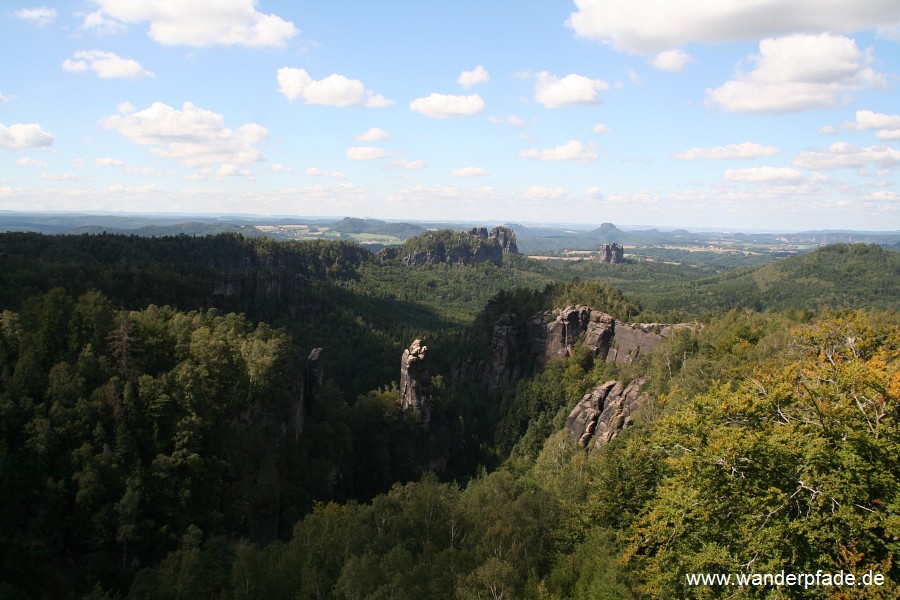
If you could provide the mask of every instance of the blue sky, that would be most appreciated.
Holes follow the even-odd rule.
[[[772,230],[833,229],[900,230],[900,4],[894,0],[615,1],[416,1],[88,0],[52,3],[5,2],[0,15],[0,210],[237,213],[428,220],[566,222]]]

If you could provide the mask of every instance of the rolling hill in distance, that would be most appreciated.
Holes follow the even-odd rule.
[[[710,244],[721,242],[776,245],[781,244],[820,245],[831,243],[874,243],[882,245],[900,245],[900,231],[869,232],[863,231],[810,231],[769,233],[733,231],[729,232],[676,229],[672,230],[626,228],[622,229],[610,223],[595,225],[528,224],[492,222],[402,222],[365,218],[337,217],[333,218],[273,217],[253,215],[189,215],[40,213],[0,211],[0,231],[26,231],[68,234],[108,232],[149,236],[176,235],[206,235],[224,232],[235,232],[250,237],[264,235],[278,239],[329,239],[338,238],[353,239],[365,245],[379,244],[371,240],[380,237],[387,242],[379,245],[398,244],[429,229],[461,229],[476,225],[507,225],[516,232],[520,246],[528,253],[554,252],[565,249],[580,250],[593,249],[597,244],[613,242],[630,245],[665,245],[682,246]]]

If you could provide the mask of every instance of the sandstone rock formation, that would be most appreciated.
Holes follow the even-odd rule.
[[[611,441],[623,430],[633,424],[633,415],[645,397],[639,393],[645,383],[645,379],[637,379],[626,384],[620,381],[608,381],[598,386],[591,392],[585,395],[568,416],[565,427],[571,440],[577,440],[580,446],[585,448],[592,443],[593,448],[597,449]]]
[[[489,363],[481,368],[476,377],[490,389],[494,390],[505,384],[516,381],[524,375],[523,366],[518,358],[523,346],[528,344],[520,341],[521,333],[514,314],[503,314],[495,325],[493,331],[490,346]]]
[[[376,255],[385,260],[393,260],[399,258],[399,250],[395,247],[382,248]]]
[[[466,265],[488,262],[498,265],[502,264],[504,254],[518,253],[514,231],[506,227],[495,227],[489,233],[486,227],[473,227],[469,231],[453,232],[448,230],[432,231],[407,241],[400,252],[404,266],[418,266],[426,264],[443,263]]]
[[[462,371],[473,375],[490,390],[514,383],[555,358],[565,358],[572,355],[575,345],[581,342],[598,359],[611,363],[630,364],[651,350],[675,329],[692,326],[688,324],[671,325],[654,323],[632,324],[624,323],[601,311],[582,305],[574,305],[555,311],[546,311],[532,315],[526,322],[513,313],[503,314],[494,326],[491,338],[489,360],[465,365]]]
[[[502,248],[504,254],[517,254],[518,250],[516,242],[516,234],[511,228],[499,226],[492,229],[488,236],[491,239],[496,239]]]
[[[617,264],[624,263],[624,248],[616,243],[608,243],[601,246],[599,260],[604,263]]]
[[[422,345],[421,340],[417,339],[412,342],[409,348],[404,351],[401,361],[400,400],[403,411],[410,410],[415,412],[421,422],[426,423],[430,420],[430,377],[426,362],[427,346]]]

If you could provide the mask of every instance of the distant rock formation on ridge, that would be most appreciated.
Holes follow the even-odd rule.
[[[484,227],[474,227],[467,231],[437,230],[407,240],[398,252],[404,266],[417,266],[440,263],[467,265],[489,262],[498,266],[502,263],[504,254],[518,254],[515,232],[507,227],[498,226],[489,231]]]

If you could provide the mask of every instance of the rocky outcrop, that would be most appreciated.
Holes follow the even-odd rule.
[[[419,266],[427,264],[443,263],[467,265],[489,262],[499,266],[502,262],[504,254],[518,253],[514,231],[506,227],[495,227],[490,232],[484,227],[474,227],[467,231],[455,232],[448,230],[432,231],[407,241],[399,253],[405,266]]]
[[[577,305],[567,307],[557,312],[549,311],[533,315],[529,323],[529,336],[532,346],[537,350],[535,357],[542,366],[553,358],[563,358],[570,356],[576,343],[583,340],[586,347],[605,360],[614,338],[616,322],[612,316],[586,306]]]
[[[635,412],[645,397],[640,392],[645,383],[645,379],[637,379],[627,383],[619,381],[609,381],[598,386],[591,392],[585,395],[569,414],[565,426],[570,439],[577,440],[581,447],[586,448],[591,445],[595,450],[608,443],[626,428],[633,424]]]
[[[394,247],[386,247],[379,251],[377,254],[378,257],[384,260],[396,260],[399,256],[399,252],[398,248]]]
[[[611,363],[630,364],[654,348],[671,332],[679,328],[692,326],[688,324],[671,325],[652,323],[629,324],[618,320],[603,312],[584,305],[575,305],[554,311],[546,311],[532,315],[526,322],[513,313],[502,314],[494,326],[491,337],[489,359],[478,363],[469,363],[463,367],[462,372],[473,376],[488,388],[494,390],[518,380],[545,366],[551,359],[571,356],[576,345],[580,343],[598,359]]]
[[[307,415],[311,414],[319,400],[319,394],[324,381],[324,348],[315,348],[310,352],[301,375],[299,399],[294,409],[291,425],[291,429],[297,442],[303,430]]]
[[[529,322],[529,343],[535,350],[535,357],[542,364],[553,358],[564,358],[571,355],[576,343],[583,342],[586,349],[592,352],[595,357],[611,363],[630,364],[654,348],[674,329],[691,326],[687,324],[672,325],[651,323],[635,323],[631,324],[616,320],[612,316],[588,306],[574,305],[555,311],[548,311],[534,315]]]
[[[421,422],[428,423],[430,416],[430,378],[426,361],[427,346],[422,345],[421,340],[415,339],[410,347],[404,351],[401,362],[400,397],[401,405],[404,411],[410,410],[416,414]]]
[[[601,263],[618,264],[624,263],[624,248],[616,243],[608,243],[601,246],[599,259]]]
[[[516,234],[511,228],[500,226],[492,228],[488,236],[491,239],[496,239],[503,250],[503,254],[518,254],[518,250],[516,242]]]

